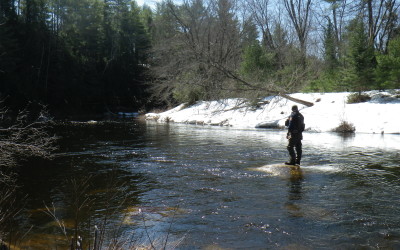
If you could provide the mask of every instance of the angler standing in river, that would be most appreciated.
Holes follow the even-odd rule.
[[[301,160],[302,156],[302,144],[301,140],[303,139],[302,133],[305,127],[304,123],[304,119],[303,115],[299,112],[298,108],[295,104],[292,108],[292,112],[286,121],[284,125],[288,127],[287,140],[288,138],[288,144],[287,148],[289,153],[290,158],[288,162],[285,162],[286,165],[300,165]]]

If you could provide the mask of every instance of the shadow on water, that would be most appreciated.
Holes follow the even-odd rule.
[[[44,204],[54,204],[57,215],[64,219],[66,227],[71,227],[74,213],[71,204],[71,179],[91,179],[84,195],[92,202],[81,218],[81,230],[86,238],[90,239],[93,226],[100,223],[105,215],[109,216],[108,228],[118,228],[118,236],[135,235],[144,245],[149,244],[146,234],[156,239],[168,237],[171,242],[179,242],[178,249],[236,248],[259,249],[305,249],[326,248],[345,249],[363,247],[400,248],[400,220],[398,213],[400,206],[396,193],[400,191],[399,149],[400,145],[400,135],[355,135],[343,137],[332,133],[304,133],[304,166],[299,168],[261,169],[265,165],[282,162],[287,159],[285,132],[273,130],[243,129],[172,124],[143,123],[138,121],[93,124],[79,123],[60,127],[59,133],[63,136],[60,149],[55,160],[49,163],[36,163],[21,170],[19,184],[28,196],[27,203],[28,224],[33,226],[27,237],[32,242],[36,239],[52,238],[52,243],[40,243],[57,245],[63,238],[55,221],[43,212]],[[110,188],[110,179],[120,184]]]

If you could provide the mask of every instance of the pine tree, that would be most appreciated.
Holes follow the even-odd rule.
[[[324,57],[326,68],[326,69],[329,73],[333,73],[338,67],[338,63],[337,54],[335,43],[335,38],[333,26],[332,22],[328,19],[328,25],[325,29],[324,40]]]
[[[348,50],[347,54],[349,63],[349,67],[345,67],[345,80],[350,87],[350,88],[360,92],[363,91],[374,88],[376,86],[375,81],[375,76],[376,60],[374,52],[374,48],[369,44],[368,37],[364,23],[362,18],[355,18],[350,24],[348,28],[348,32],[349,40]]]
[[[378,65],[377,70],[377,79],[380,89],[400,88],[400,36],[395,37],[397,38],[392,39],[389,43],[388,50],[387,54],[382,54],[377,57]]]

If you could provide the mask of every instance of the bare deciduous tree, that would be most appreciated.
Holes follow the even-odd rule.
[[[270,0],[250,0],[247,4],[255,21],[260,29],[262,36],[263,41],[268,48],[275,49],[275,45],[272,39],[272,29],[271,24],[274,22],[272,16],[270,9]]]
[[[287,12],[296,32],[299,42],[300,47],[300,51],[302,58],[302,62],[304,69],[306,65],[307,43],[308,35],[310,30],[311,20],[311,14],[312,0],[284,0],[284,5]]]
[[[368,38],[370,46],[373,46],[380,51],[386,50],[389,41],[393,34],[394,29],[396,26],[396,22],[398,17],[397,12],[399,8],[399,4],[394,0],[382,0],[376,1],[370,0],[362,1],[367,12],[368,28]]]
[[[56,149],[54,145],[56,138],[55,136],[50,136],[47,129],[49,124],[48,119],[49,116],[45,110],[43,110],[34,118],[31,117],[29,112],[26,110],[21,111],[14,119],[7,115],[7,111],[3,108],[0,114],[0,130],[1,134],[0,139],[0,155],[2,159],[0,164],[0,168],[7,167],[11,167],[17,165],[17,159],[23,159],[31,157],[51,158],[52,154],[51,153]]]
[[[34,115],[26,110],[21,111],[14,119],[4,107],[0,109],[0,200],[0,244],[4,235],[3,234],[9,230],[10,223],[21,210],[20,204],[18,204],[16,197],[16,191],[17,187],[15,183],[16,177],[14,169],[21,161],[34,157],[46,158],[48,159],[52,157],[52,153],[55,149],[55,144],[56,137],[50,135],[48,131],[49,123],[49,116],[43,108],[38,115]]]
[[[282,79],[273,78],[266,80],[245,79],[240,73],[240,67],[242,62],[243,44],[240,42],[246,40],[242,37],[245,32],[241,32],[241,25],[238,20],[237,2],[230,0],[209,1],[193,0],[186,0],[179,7],[171,2],[159,6],[160,20],[155,19],[156,26],[168,28],[159,32],[158,36],[163,36],[163,42],[154,44],[154,64],[153,71],[158,77],[153,89],[158,97],[165,100],[172,97],[179,101],[190,102],[200,99],[214,99],[237,95],[245,96],[245,93],[256,92],[263,95],[285,93],[296,88],[303,81],[301,80],[308,71],[292,62],[293,67],[285,78],[288,81],[282,84]],[[270,47],[277,47],[277,55],[280,59],[281,69],[283,69],[283,61],[291,57],[279,53],[290,47],[282,47],[284,32],[278,24],[276,32],[268,35],[271,43]],[[269,22],[261,19],[265,16],[260,13],[259,22]],[[271,33],[270,28],[265,28],[267,33]],[[187,100],[181,100],[180,95],[184,96]],[[253,5],[254,10],[258,7]],[[293,55],[290,60],[294,60]]]
[[[174,24],[173,33],[167,34],[166,44],[155,44],[154,48],[155,60],[155,65],[154,70],[161,80],[157,85],[158,93],[172,91],[175,96],[186,89],[195,95],[201,95],[196,98],[209,99],[216,98],[222,89],[226,88],[226,81],[229,81],[229,72],[234,72],[238,69],[241,56],[239,30],[239,24],[235,16],[234,5],[233,1],[228,0],[224,0],[205,2],[198,0],[184,1],[182,5],[177,6],[170,2],[164,7],[164,11],[171,17],[170,23]],[[178,91],[171,90],[177,87],[176,84],[179,84]]]

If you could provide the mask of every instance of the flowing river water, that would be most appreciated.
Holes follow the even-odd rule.
[[[281,163],[287,159],[285,131],[276,130],[248,129],[172,124],[159,124],[134,121],[93,124],[81,124],[63,127],[61,146],[55,160],[50,163],[38,163],[21,170],[19,184],[26,197],[26,209],[23,215],[25,225],[17,230],[28,233],[18,242],[22,248],[35,249],[55,249],[67,245],[75,226],[74,217],[79,221],[78,230],[85,240],[86,248],[93,237],[93,226],[105,223],[106,235],[104,245],[117,238],[127,249],[129,244],[182,249],[371,249],[379,248],[400,249],[400,135],[386,135],[358,134],[346,137],[331,133],[304,133],[303,148],[304,155],[303,166],[299,169],[262,167],[268,164]],[[59,221],[45,213],[47,205]],[[67,237],[61,232],[64,225]]]

